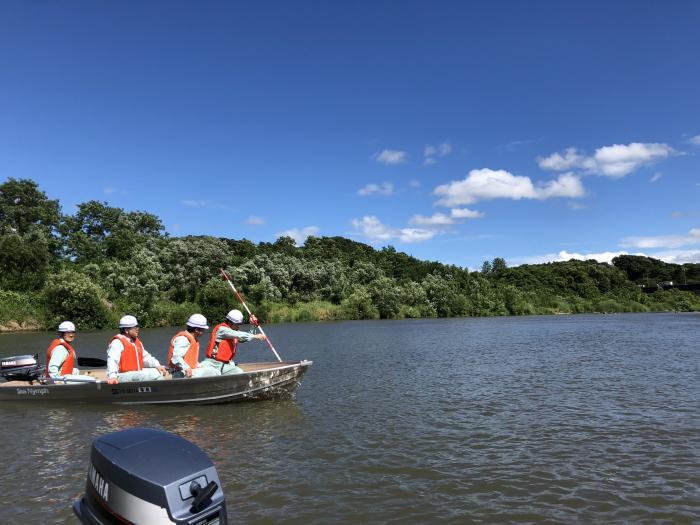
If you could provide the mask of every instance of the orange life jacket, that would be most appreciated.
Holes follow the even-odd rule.
[[[76,355],[75,351],[71,345],[62,339],[54,339],[51,343],[47,351],[46,366],[45,376],[49,378],[49,370],[48,368],[51,358],[54,349],[59,346],[64,346],[68,351],[68,355],[62,364],[59,371],[61,376],[72,374],[76,359]]]
[[[216,340],[216,335],[219,329],[223,327],[228,327],[227,323],[220,323],[213,328],[207,349],[206,354],[208,358],[216,359],[214,360],[225,363],[233,360],[237,350],[238,342],[238,338],[230,339],[223,339],[217,345]]]
[[[184,336],[188,339],[190,345],[184,357],[184,360],[191,369],[197,368],[199,352],[199,343],[189,331],[184,330],[176,334],[171,340],[168,355],[169,368],[178,368],[172,361],[174,349],[174,342],[177,337]]]
[[[132,343],[130,339],[122,334],[117,334],[111,340],[119,339],[122,343],[124,347],[120,357],[119,366],[119,373],[122,373],[132,371],[138,371],[143,369],[143,353],[144,349],[142,343],[138,338]]]

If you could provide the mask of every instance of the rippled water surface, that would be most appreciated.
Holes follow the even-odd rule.
[[[91,441],[101,434],[138,425],[179,433],[204,449],[218,466],[232,523],[700,523],[700,314],[636,314],[614,315],[359,322],[270,325],[266,330],[285,360],[312,359],[314,363],[294,400],[205,407],[156,407],[44,406],[19,402],[0,405],[0,523],[75,523],[70,506],[83,492]],[[52,334],[7,334],[0,336],[0,355],[44,352]],[[75,345],[80,355],[102,357],[110,332],[80,333]],[[156,329],[142,333],[147,349],[162,359],[172,330]],[[254,341],[243,346],[242,361],[270,360],[269,350]]]

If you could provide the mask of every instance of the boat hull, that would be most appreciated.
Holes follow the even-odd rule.
[[[200,405],[229,403],[253,400],[276,399],[283,399],[292,397],[300,383],[301,378],[311,365],[311,361],[259,363],[239,365],[246,371],[241,374],[211,377],[122,383],[111,385],[104,381],[67,384],[32,384],[22,381],[13,381],[0,384],[0,401],[54,402],[71,402],[124,405],[164,404],[175,405]],[[104,377],[104,371],[96,371],[89,374],[98,377]]]

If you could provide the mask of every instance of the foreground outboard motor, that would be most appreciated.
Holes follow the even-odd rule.
[[[73,510],[83,524],[96,525],[129,524],[142,525],[176,524],[183,525],[227,525],[226,507],[220,481],[213,463],[201,449],[181,437],[163,431],[135,428],[117,432],[100,437],[93,442],[84,496],[73,505]]]
[[[0,377],[8,381],[34,381],[39,379],[43,374],[45,368],[39,365],[37,361],[38,355],[19,355],[21,356],[4,357],[0,359]]]

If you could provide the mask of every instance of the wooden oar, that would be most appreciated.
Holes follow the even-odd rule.
[[[236,296],[241,303],[243,305],[249,316],[253,315],[240,294],[236,289],[226,272],[221,268],[220,270],[224,278],[228,283]],[[276,351],[274,347],[269,339],[266,335],[262,327],[258,322],[257,328],[258,327],[261,333],[265,336],[265,340],[272,351],[277,358],[280,363],[282,360]]]

